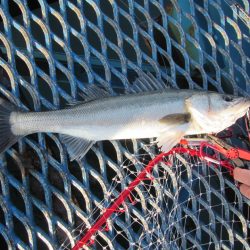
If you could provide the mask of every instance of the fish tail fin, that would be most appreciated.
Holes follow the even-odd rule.
[[[10,147],[16,143],[22,136],[14,134],[11,128],[12,126],[10,120],[12,111],[13,112],[19,111],[19,108],[16,106],[7,101],[3,100],[5,99],[0,98],[0,154],[7,150]]]

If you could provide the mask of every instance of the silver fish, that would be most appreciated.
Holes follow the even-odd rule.
[[[77,160],[81,159],[96,141],[109,140],[145,138],[156,137],[158,145],[162,146],[162,150],[169,150],[178,143],[182,136],[205,133],[216,133],[221,131],[235,123],[235,121],[246,113],[250,105],[250,100],[246,98],[227,95],[222,95],[217,93],[191,90],[176,90],[168,88],[161,81],[157,80],[150,74],[141,73],[131,89],[131,94],[110,97],[104,90],[93,86],[86,90],[85,94],[88,98],[87,102],[80,103],[63,110],[40,112],[22,112],[5,101],[0,99],[0,152],[3,152],[16,142],[20,138],[29,134],[40,132],[48,132],[59,133],[62,140],[66,146],[71,160]]]

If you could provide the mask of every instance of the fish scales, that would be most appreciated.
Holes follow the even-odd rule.
[[[21,113],[12,113],[12,132],[19,135],[24,135],[28,133],[45,132],[52,132],[65,134],[85,138],[91,140],[103,140],[124,139],[139,138],[157,137],[164,129],[166,125],[159,122],[160,119],[168,114],[181,113],[185,112],[185,99],[193,93],[189,91],[184,93],[177,90],[175,91],[168,91],[129,95],[105,98],[100,100],[96,100],[62,110],[41,112]]]

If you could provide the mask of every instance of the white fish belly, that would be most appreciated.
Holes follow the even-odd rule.
[[[162,124],[158,122],[154,122],[156,123],[150,122],[152,123],[144,123],[143,125],[139,124],[119,124],[106,126],[98,125],[93,125],[89,126],[85,125],[80,128],[78,127],[66,129],[60,129],[60,133],[74,136],[96,141],[103,140],[131,139],[141,138],[158,137],[167,127]]]

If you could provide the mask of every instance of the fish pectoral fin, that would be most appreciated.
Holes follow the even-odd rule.
[[[161,148],[162,151],[167,152],[173,148],[181,139],[184,136],[184,132],[182,132],[178,131],[178,132],[165,133],[157,138],[157,144],[159,148]]]
[[[81,160],[92,146],[95,142],[96,141],[91,141],[86,139],[75,137],[63,134],[62,135],[61,133],[60,138],[65,145],[66,147],[71,161],[76,160]]]
[[[163,117],[159,120],[159,122],[165,124],[169,126],[173,125],[177,125],[178,127],[178,125],[188,123],[190,121],[191,117],[190,113],[176,113],[174,114],[170,114]]]

